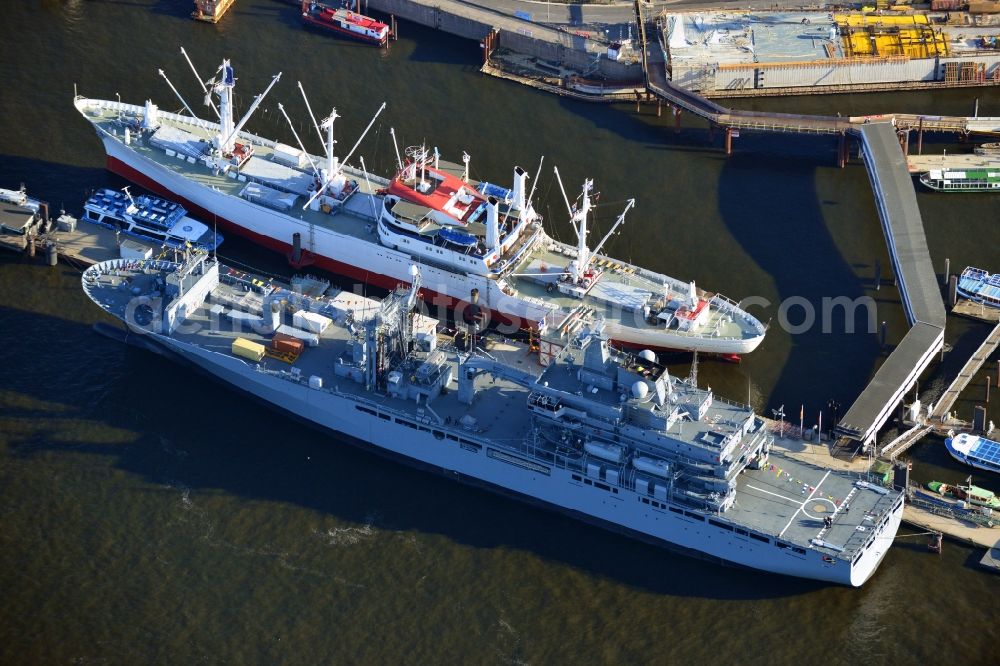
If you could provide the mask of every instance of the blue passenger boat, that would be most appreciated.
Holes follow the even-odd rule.
[[[1000,308],[1000,274],[991,274],[984,270],[973,267],[966,267],[958,279],[957,292],[962,296],[978,303],[982,303],[988,306]]]
[[[190,246],[208,251],[215,250],[224,238],[206,225],[187,216],[187,210],[179,204],[151,195],[132,196],[127,187],[120,191],[105,188],[97,191],[85,202],[82,220],[105,226],[121,233],[171,247],[181,247]]]
[[[1000,473],[1000,443],[980,436],[963,433],[954,437],[946,439],[945,444],[950,455],[958,461],[979,469],[996,473]]]

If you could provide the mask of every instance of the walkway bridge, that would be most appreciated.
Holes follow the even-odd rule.
[[[649,30],[655,36],[656,26],[644,20],[637,1],[635,7],[639,27],[643,65],[648,90],[676,108],[693,113],[727,129],[727,146],[733,128],[763,131],[841,135],[857,137],[873,189],[874,196],[910,329],[879,369],[836,427],[836,434],[867,446],[874,443],[878,432],[905,394],[943,346],[946,315],[931,261],[913,185],[897,134],[899,122],[891,116],[854,118],[735,110],[724,107],[667,80],[663,51],[658,37],[649,40]],[[926,129],[961,126],[962,119],[900,115],[906,127],[916,123]]]

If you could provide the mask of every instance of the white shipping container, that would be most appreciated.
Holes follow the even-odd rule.
[[[279,142],[275,144],[273,158],[278,162],[289,166],[300,167],[304,166],[306,162],[305,154],[301,150]]]
[[[139,242],[128,239],[123,239],[119,247],[119,253],[121,258],[126,259],[150,259],[152,255],[152,248]]]
[[[332,322],[330,318],[319,314],[303,310],[299,310],[293,314],[293,325],[307,331],[321,335]]]
[[[351,292],[342,291],[333,298],[330,302],[337,316],[338,320],[346,317],[349,312],[352,313],[355,321],[362,322],[368,320],[379,312],[381,305],[379,301]]]
[[[311,347],[316,347],[319,343],[319,339],[318,335],[287,325],[282,325],[277,328],[275,332],[291,336],[301,340],[307,345]]]

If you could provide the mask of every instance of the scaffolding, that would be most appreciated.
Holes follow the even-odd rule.
[[[950,55],[948,40],[940,30],[936,32],[929,23],[926,15],[873,16],[864,14],[840,14],[833,16],[841,37],[844,52],[849,57],[881,58],[891,56],[902,56],[914,59],[920,59]]]

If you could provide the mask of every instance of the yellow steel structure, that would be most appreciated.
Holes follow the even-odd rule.
[[[935,32],[926,15],[920,14],[882,16],[862,13],[835,14],[834,19],[840,31],[845,55],[849,58],[879,58],[897,56],[918,59],[949,55],[948,41],[941,32]]]

